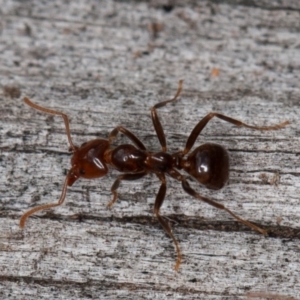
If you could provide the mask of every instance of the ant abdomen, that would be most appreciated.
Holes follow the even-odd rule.
[[[229,157],[228,153],[225,148],[217,144],[211,143],[206,143],[196,148],[187,158],[184,162],[182,168],[188,173],[192,176],[198,181],[210,189],[220,189],[227,183],[229,176]]]

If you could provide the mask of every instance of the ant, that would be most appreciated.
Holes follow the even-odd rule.
[[[112,199],[108,204],[109,209],[116,202],[118,194],[117,190],[121,182],[125,180],[137,180],[152,172],[157,176],[161,183],[154,205],[154,213],[163,228],[173,241],[176,249],[177,255],[175,270],[178,271],[182,258],[181,252],[177,241],[172,232],[170,225],[159,213],[166,194],[166,175],[180,181],[184,191],[190,195],[219,209],[224,210],[241,223],[266,236],[267,231],[239,217],[223,205],[200,195],[191,187],[186,178],[178,170],[182,169],[207,188],[216,190],[220,189],[227,183],[229,176],[229,156],[227,150],[220,145],[212,143],[206,143],[199,146],[189,153],[199,135],[210,120],[215,117],[240,127],[245,127],[256,130],[276,130],[288,125],[289,120],[275,126],[263,127],[251,126],[229,117],[212,111],[197,123],[189,136],[183,150],[173,154],[167,153],[167,148],[165,134],[157,113],[157,109],[175,101],[182,91],[183,80],[179,80],[176,95],[171,99],[158,103],[151,108],[151,118],[162,149],[159,153],[148,152],[145,146],[133,133],[120,125],[111,131],[107,139],[96,139],[85,143],[78,147],[73,144],[70,132],[68,116],[63,113],[39,106],[25,97],[24,102],[32,108],[49,114],[61,116],[64,121],[70,149],[73,153],[71,160],[71,168],[67,174],[59,201],[55,203],[40,205],[24,213],[20,220],[20,227],[23,228],[28,217],[41,210],[48,209],[61,205],[65,199],[67,187],[73,185],[76,180],[80,178],[92,179],[105,176],[108,172],[108,165],[125,174],[119,175],[111,187]],[[110,145],[119,133],[124,134],[135,146],[131,144],[122,144],[114,148]]]

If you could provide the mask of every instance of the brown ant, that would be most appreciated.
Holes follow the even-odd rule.
[[[112,130],[107,140],[97,139],[90,141],[78,147],[73,144],[70,133],[68,117],[64,114],[50,109],[41,107],[31,102],[28,98],[24,98],[25,103],[35,109],[46,113],[61,116],[64,120],[67,135],[71,150],[73,154],[71,161],[72,166],[66,177],[61,196],[57,203],[46,204],[38,206],[24,213],[20,220],[20,228],[24,227],[26,219],[31,215],[41,210],[47,209],[61,205],[64,201],[66,194],[67,186],[72,186],[77,179],[81,177],[88,179],[103,177],[108,173],[108,165],[123,173],[115,181],[111,188],[113,199],[107,204],[110,208],[117,200],[117,190],[122,180],[137,180],[153,172],[161,182],[154,206],[154,212],[159,222],[166,232],[172,239],[176,247],[177,255],[175,270],[177,271],[181,263],[182,257],[178,243],[173,234],[169,224],[159,213],[166,194],[166,175],[180,181],[185,192],[196,198],[205,202],[215,207],[226,211],[239,222],[266,236],[267,231],[239,217],[223,205],[200,195],[195,190],[191,188],[186,178],[178,170],[183,170],[209,189],[220,189],[227,183],[229,175],[229,154],[222,146],[212,143],[207,143],[199,146],[186,156],[194,145],[196,140],[203,129],[212,118],[216,117],[240,127],[245,127],[257,130],[276,130],[288,125],[288,121],[274,126],[264,127],[251,126],[221,114],[212,112],[205,116],[194,128],[188,138],[184,149],[174,154],[167,153],[166,138],[160,121],[157,114],[157,109],[177,99],[182,89],[183,80],[180,80],[176,94],[172,99],[161,102],[153,106],[151,110],[151,117],[162,151],[155,153],[149,152],[141,141],[132,133],[124,127],[119,126]],[[113,149],[110,145],[119,133],[123,133],[136,145],[128,144],[122,144]]]

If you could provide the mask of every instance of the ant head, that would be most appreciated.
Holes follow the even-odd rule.
[[[69,171],[67,177],[67,184],[68,186],[72,186],[76,180],[80,177],[79,170],[77,167],[72,167]]]
[[[68,174],[68,186],[70,186],[80,177],[89,179],[98,178],[106,175],[108,171],[105,161],[104,157],[105,153],[109,146],[109,142],[107,140],[97,139],[83,144],[82,146],[75,150],[71,162],[72,167]]]

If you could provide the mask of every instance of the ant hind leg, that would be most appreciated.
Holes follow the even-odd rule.
[[[190,195],[202,201],[219,209],[225,210],[227,212],[238,221],[243,224],[260,233],[264,235],[267,235],[267,231],[253,224],[252,223],[241,218],[228,209],[223,205],[219,203],[204,197],[199,194],[193,189],[190,186],[188,182],[187,182],[186,179],[182,180],[182,186],[185,191],[186,192]]]
[[[187,154],[193,146],[196,140],[204,128],[207,124],[212,118],[216,117],[239,127],[244,127],[256,130],[268,131],[271,130],[277,130],[291,123],[288,121],[283,122],[279,124],[271,126],[261,126],[263,127],[256,126],[252,126],[244,123],[240,121],[221,114],[213,112],[211,112],[198,122],[199,123],[195,126],[187,140],[185,148],[181,153],[183,155]]]

